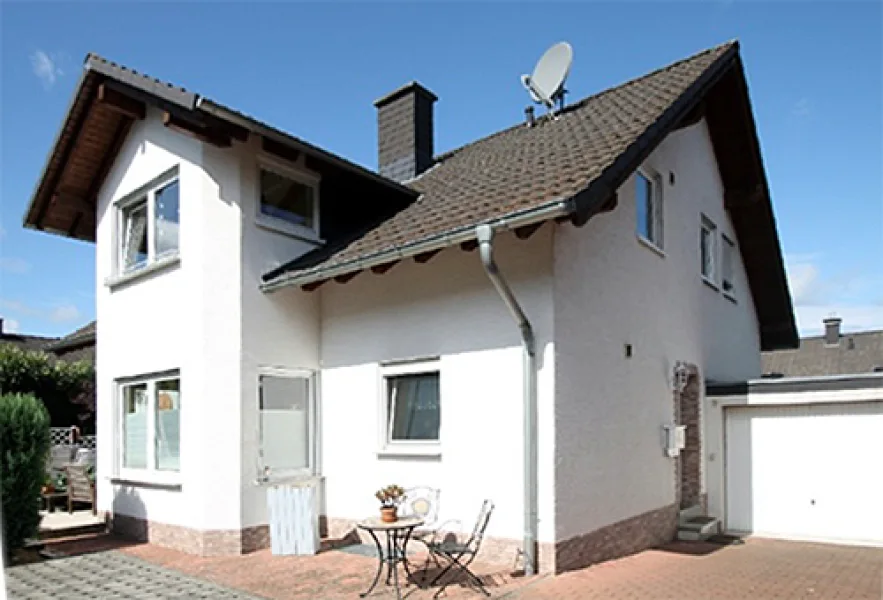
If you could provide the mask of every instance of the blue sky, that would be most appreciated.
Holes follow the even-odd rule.
[[[566,39],[574,46],[575,60],[568,85],[570,102],[731,38],[739,38],[800,326],[803,333],[818,332],[821,318],[837,312],[847,329],[883,328],[883,31],[880,2],[745,2],[726,0],[702,2],[519,4],[385,3],[325,4],[165,3],[0,3],[0,312],[6,327],[33,334],[62,335],[94,318],[94,245],[21,229],[21,218],[76,83],[88,50],[221,101],[367,166],[376,166],[374,99],[414,78],[436,92],[436,152],[450,149],[520,121],[527,99],[518,79],[549,44]]]

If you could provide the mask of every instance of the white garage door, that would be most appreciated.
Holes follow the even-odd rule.
[[[883,546],[883,402],[792,406],[734,407],[726,410],[726,525],[728,530],[795,539],[859,543]]]

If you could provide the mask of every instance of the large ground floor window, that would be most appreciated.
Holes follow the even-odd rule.
[[[119,461],[121,474],[136,472],[176,472],[180,470],[180,426],[181,396],[180,375],[177,370],[165,373],[131,378],[118,382],[120,410],[118,439]]]

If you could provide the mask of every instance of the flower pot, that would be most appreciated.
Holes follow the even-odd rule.
[[[381,521],[388,523],[392,523],[397,521],[397,507],[393,506],[394,507],[381,507],[380,511],[381,513]]]

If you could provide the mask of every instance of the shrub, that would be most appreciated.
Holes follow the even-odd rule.
[[[0,394],[0,492],[2,496],[2,530],[7,552],[20,547],[26,538],[36,534],[39,526],[40,490],[46,476],[46,462],[50,444],[49,415],[43,403],[32,395],[16,394]]]
[[[23,394],[32,394],[42,401],[48,410],[52,426],[59,427],[79,426],[83,434],[94,432],[95,399],[94,388],[94,368],[88,362],[65,362],[43,352],[22,350],[11,345],[0,344],[0,394],[18,393]]]

